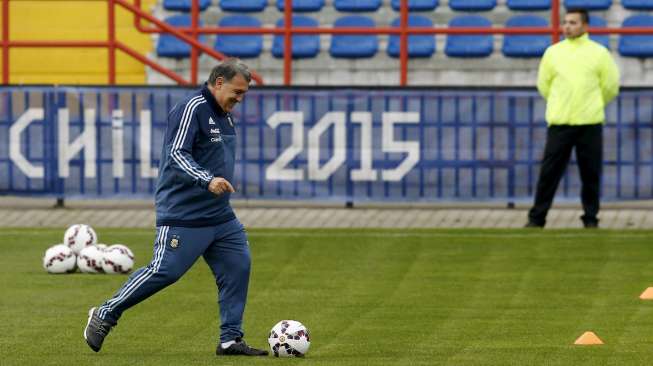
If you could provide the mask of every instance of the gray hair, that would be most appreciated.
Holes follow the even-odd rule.
[[[246,64],[236,58],[229,58],[224,60],[219,64],[212,69],[208,79],[208,85],[214,85],[218,78],[222,77],[226,83],[227,82],[231,81],[236,74],[242,75],[247,82],[251,82],[251,74]]]

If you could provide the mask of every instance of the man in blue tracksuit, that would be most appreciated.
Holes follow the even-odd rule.
[[[123,312],[176,281],[202,256],[210,267],[215,277],[219,292],[221,332],[216,355],[231,355],[266,356],[268,352],[250,347],[243,341],[242,321],[247,295],[250,270],[250,253],[246,234],[243,226],[236,217],[229,203],[229,195],[235,190],[229,182],[233,181],[236,139],[233,119],[230,113],[234,106],[243,99],[251,79],[250,73],[245,65],[235,58],[221,63],[213,69],[205,86],[173,107],[168,119],[156,193],[156,237],[152,261],[146,266],[135,271],[115,295],[100,306],[90,309],[84,336],[88,345],[97,353],[100,349],[104,339]]]

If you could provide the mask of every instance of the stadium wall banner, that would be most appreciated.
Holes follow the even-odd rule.
[[[233,113],[237,122],[238,146],[234,198],[350,202],[519,201],[532,199],[546,136],[545,103],[534,89],[342,88],[289,88],[255,87]],[[96,87],[0,86],[0,194],[61,197],[150,198],[154,193],[168,110],[193,89],[177,87]],[[607,121],[604,131],[604,171],[601,196],[609,200],[652,199],[653,193],[653,91],[625,90],[606,110]],[[558,198],[576,200],[580,192],[580,180],[574,157],[558,191]]]

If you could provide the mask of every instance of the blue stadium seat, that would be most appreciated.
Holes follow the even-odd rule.
[[[582,8],[588,10],[605,10],[611,7],[612,3],[612,0],[564,0],[564,6],[567,8]]]
[[[518,57],[522,58],[537,57],[541,57],[550,43],[551,37],[547,35],[504,35],[502,50],[503,54],[508,57]],[[548,27],[548,21],[541,17],[533,15],[518,15],[509,19],[506,23],[506,28],[525,27]]]
[[[532,11],[539,10],[545,10],[550,9],[551,5],[551,0],[507,0],[507,5],[509,9],[514,10]]]
[[[450,57],[488,57],[493,51],[493,35],[448,35],[446,40],[445,51],[446,55]],[[490,20],[481,16],[472,15],[454,17],[449,23],[449,27],[482,27],[491,28],[492,24]]]
[[[607,25],[606,20],[598,16],[590,15],[589,23],[590,27],[606,27]],[[595,41],[603,45],[607,48],[610,49],[609,35],[592,35],[590,32],[590,38]]]
[[[311,58],[316,56],[320,51],[320,39],[318,34],[312,35],[292,35],[292,58]],[[318,21],[307,16],[293,15],[292,22],[292,26],[303,27],[318,27]],[[280,58],[284,57],[284,35],[275,35],[273,39],[272,52],[273,56]],[[284,26],[284,19],[280,19],[275,25],[279,28]]]
[[[408,0],[408,7],[410,11],[430,11],[435,9],[439,4],[439,0]],[[394,10],[399,11],[400,9],[400,0],[392,0],[391,5]]]
[[[249,35],[225,35],[219,34],[216,38],[214,48],[218,51],[230,56],[245,58],[254,58],[259,56],[262,50],[263,40],[261,35],[247,34]],[[261,27],[261,22],[256,18],[246,15],[233,15],[222,18],[217,26],[222,27]]]
[[[186,58],[190,56],[191,50],[191,46],[187,43],[170,34],[166,34],[162,33],[159,37],[156,48],[157,55],[160,57],[181,58]],[[187,27],[191,26],[191,19],[189,15],[176,15],[163,20],[167,23],[175,27]],[[205,37],[201,34],[198,39],[200,43],[205,41]],[[201,26],[202,22],[197,23]]]
[[[223,11],[242,12],[256,12],[263,11],[267,5],[267,0],[220,0],[220,7]]]
[[[324,5],[324,0],[292,0],[292,10],[296,12],[313,12],[320,11]],[[285,0],[276,0],[276,5],[279,11],[284,11],[285,7]]]
[[[634,10],[653,10],[653,1],[649,0],[621,0],[621,3],[624,8]]]
[[[172,11],[176,11],[189,12],[191,11],[192,0],[164,0],[163,5],[164,9]],[[208,8],[212,0],[199,0],[199,9],[202,11]]]
[[[346,12],[363,12],[376,11],[380,8],[381,4],[381,0],[334,0],[333,4],[336,10]]]
[[[436,48],[435,39],[433,35],[408,35],[408,56],[412,58],[424,57],[427,58],[432,56]],[[409,27],[433,27],[433,22],[427,17],[416,15],[409,15],[408,20]],[[387,51],[388,55],[392,57],[399,57],[400,53],[400,35],[390,35]],[[400,27],[400,18],[396,18],[391,24],[392,27]]]
[[[376,53],[378,49],[378,41],[376,35],[350,35],[334,34],[331,39],[330,52],[331,56],[337,58],[360,58],[373,57]],[[345,27],[375,27],[375,23],[370,17],[355,15],[340,17],[333,24],[334,28]]]
[[[635,57],[639,57],[643,58],[648,57],[653,57],[653,35],[620,35],[618,50],[622,56]],[[645,14],[631,16],[624,20],[622,27],[653,27],[653,16]]]
[[[457,11],[483,11],[492,10],[497,4],[496,0],[450,0],[449,3],[450,8]]]

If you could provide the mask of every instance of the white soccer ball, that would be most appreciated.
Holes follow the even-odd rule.
[[[98,243],[97,245],[96,243],[96,246],[99,250],[103,252],[104,251],[109,247],[107,245],[102,243]]]
[[[115,250],[116,248],[122,253],[133,259],[134,257],[134,255],[132,251],[126,245],[122,244],[113,244],[106,248],[105,251],[106,251],[112,248]]]
[[[103,271],[110,274],[122,274],[130,272],[132,270],[134,263],[134,256],[131,250],[124,245],[120,244],[110,245],[103,253],[104,257],[102,264]]]
[[[58,244],[47,249],[43,258],[43,267],[50,273],[67,273],[74,272],[76,267],[76,257],[72,250],[66,245],[62,244]]]
[[[86,273],[103,273],[103,268],[102,264],[104,260],[104,253],[101,249],[96,246],[87,246],[81,250],[77,258],[77,265],[81,272]]]
[[[93,245],[97,244],[97,236],[94,230],[89,225],[81,224],[77,224],[69,227],[66,231],[64,235],[64,244],[68,245],[73,251],[77,256],[84,247]]]
[[[300,322],[292,320],[283,320],[279,322],[271,329],[268,341],[272,352],[277,357],[303,357],[307,352],[310,346],[310,337],[308,329]]]

